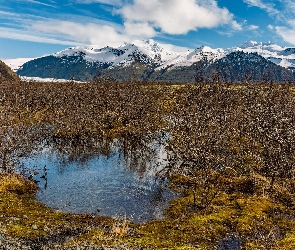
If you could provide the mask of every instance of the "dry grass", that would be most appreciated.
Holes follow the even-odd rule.
[[[114,237],[119,237],[120,239],[127,235],[128,233],[129,228],[129,224],[126,219],[126,216],[122,221],[118,221],[113,224],[111,232],[116,236]]]
[[[19,194],[33,194],[37,189],[36,184],[35,186],[34,182],[26,180],[23,176],[15,174],[0,174],[0,193],[7,193],[7,192]]]

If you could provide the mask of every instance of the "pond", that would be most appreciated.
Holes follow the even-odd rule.
[[[117,217],[126,217],[130,220],[136,222],[144,222],[153,219],[162,218],[165,208],[167,208],[171,200],[175,199],[176,194],[174,193],[156,179],[155,173],[167,163],[165,151],[162,147],[153,148],[153,154],[147,154],[137,151],[130,153],[122,153],[117,146],[113,146],[107,155],[99,154],[88,155],[86,159],[79,158],[69,159],[69,156],[60,154],[51,148],[46,148],[37,154],[25,160],[22,164],[35,170],[34,180],[38,182],[39,188],[37,195],[37,200],[55,209],[67,212],[84,213],[106,216]]]

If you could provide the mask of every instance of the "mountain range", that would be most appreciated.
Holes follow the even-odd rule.
[[[172,50],[166,45],[159,44],[153,40],[137,41],[131,44],[125,44],[119,47],[108,47],[100,48],[96,46],[86,46],[72,47],[59,52],[30,60],[22,65],[16,72],[21,76],[63,79],[90,80],[96,77],[111,77],[120,81],[140,80],[147,81],[184,82],[209,81],[220,80],[232,82],[255,81],[260,81],[264,79],[278,82],[289,81],[295,81],[295,48],[282,47],[270,42],[264,43],[260,42],[250,41],[236,47],[225,49],[213,49],[207,46],[202,46],[194,50],[190,50],[183,52],[177,52]]]

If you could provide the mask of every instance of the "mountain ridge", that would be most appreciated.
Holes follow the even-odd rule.
[[[125,44],[118,47],[108,47],[100,48],[97,46],[86,46],[72,47],[50,55],[34,59],[27,62],[17,71],[18,75],[51,78],[61,78],[68,79],[85,80],[104,75],[111,76],[120,80],[134,77],[138,80],[147,80],[158,79],[150,76],[155,75],[159,75],[159,72],[192,68],[193,64],[200,63],[206,65],[211,65],[233,53],[239,54],[240,51],[248,55],[255,53],[255,54],[273,63],[272,68],[279,67],[274,70],[276,72],[286,71],[278,77],[271,76],[271,80],[282,81],[294,81],[294,74],[287,70],[295,70],[295,48],[282,47],[270,42],[265,43],[253,41],[248,41],[245,43],[235,47],[227,49],[213,49],[207,46],[202,46],[193,50],[182,52],[173,51],[166,46],[158,43],[150,39],[146,41],[137,41],[132,44]],[[240,70],[250,71],[254,71],[244,68]],[[252,79],[259,79],[263,77],[253,77]],[[232,82],[237,80],[231,77]],[[125,74],[125,76],[119,76],[119,74]],[[286,80],[282,76],[288,76]],[[248,56],[250,61],[252,57]],[[137,70],[142,67],[142,70]]]

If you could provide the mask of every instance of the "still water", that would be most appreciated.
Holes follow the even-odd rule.
[[[38,181],[39,189],[37,196],[37,200],[55,209],[68,212],[85,213],[115,217],[120,217],[125,216],[132,221],[137,222],[142,222],[163,217],[164,209],[168,207],[170,201],[177,196],[155,178],[155,172],[165,165],[163,150],[158,149],[152,162],[143,160],[137,162],[140,172],[130,165],[132,162],[132,158],[127,159],[115,149],[108,156],[102,155],[96,155],[83,160],[68,160],[62,157],[52,150],[47,149],[25,161],[25,166],[32,167],[37,171],[34,180]]]

